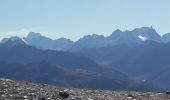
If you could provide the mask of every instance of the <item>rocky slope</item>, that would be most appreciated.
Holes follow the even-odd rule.
[[[138,92],[120,91],[116,91],[98,90],[93,90],[83,89],[71,88],[52,86],[45,84],[37,84],[24,82],[16,81],[8,79],[2,79],[1,77],[0,82],[0,100],[170,100],[170,96],[168,92],[166,93],[161,93],[143,92]]]

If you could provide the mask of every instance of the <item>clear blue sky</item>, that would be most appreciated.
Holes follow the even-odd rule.
[[[170,32],[170,0],[0,0],[0,38],[12,36],[16,35],[21,37],[26,35],[30,31],[39,32],[46,36],[54,38],[65,37],[70,38],[74,40],[86,34],[94,34],[92,33],[107,35],[111,34],[111,32],[118,28],[124,30],[129,29],[127,30],[132,30],[133,28],[147,26],[152,26],[161,34],[165,33]]]

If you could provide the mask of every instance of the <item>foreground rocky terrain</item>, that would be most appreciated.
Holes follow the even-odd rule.
[[[39,84],[24,82],[11,80],[9,79],[5,79],[1,78],[0,81],[0,100],[170,100],[170,94],[169,92],[163,93],[142,92],[138,92],[120,91],[116,91],[98,90],[78,89],[76,88],[66,88],[62,87],[52,86],[45,84]]]

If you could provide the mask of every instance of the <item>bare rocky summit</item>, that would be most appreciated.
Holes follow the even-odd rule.
[[[0,100],[170,100],[170,95],[167,91],[167,93],[162,93],[144,92],[120,91],[116,91],[98,90],[92,90],[84,89],[70,88],[53,86],[45,84],[39,84],[24,82],[11,80],[9,79],[2,79],[1,77],[0,82]]]

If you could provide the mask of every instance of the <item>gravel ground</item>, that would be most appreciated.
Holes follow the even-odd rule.
[[[68,88],[53,86],[48,85],[44,84],[38,84],[23,82],[10,80],[8,79],[0,79],[0,100],[170,100],[170,93],[161,93],[143,92],[139,92],[121,91],[116,91],[98,90],[79,89],[75,88]]]

